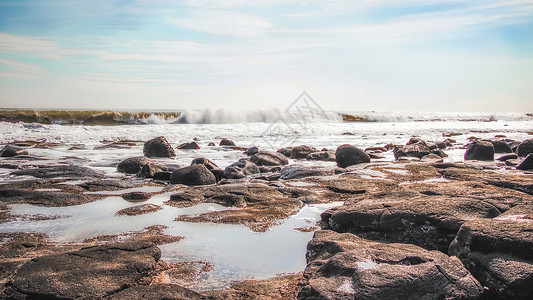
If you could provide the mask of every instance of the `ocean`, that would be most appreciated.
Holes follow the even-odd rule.
[[[114,177],[124,176],[115,169],[119,162],[129,157],[143,156],[143,142],[158,136],[164,136],[174,148],[183,143],[194,141],[201,147],[195,150],[176,150],[177,157],[157,160],[167,164],[186,166],[195,158],[204,156],[223,168],[245,156],[242,150],[254,145],[262,150],[276,151],[283,147],[306,145],[320,149],[334,150],[341,144],[351,144],[360,148],[381,147],[389,144],[403,145],[413,136],[429,141],[455,140],[455,147],[445,150],[447,162],[463,161],[464,149],[472,138],[525,140],[533,136],[533,115],[524,113],[476,113],[332,112],[295,115],[294,113],[276,109],[245,111],[207,110],[170,112],[40,111],[4,111],[0,113],[0,145],[11,143],[25,147],[36,160],[19,160],[20,165],[46,165],[69,164],[91,167]],[[62,207],[44,207],[27,204],[8,205],[12,215],[60,217],[45,219],[22,217],[0,224],[0,232],[43,232],[54,242],[74,242],[106,234],[117,234],[139,230],[152,225],[166,225],[165,233],[185,237],[182,241],[161,246],[164,262],[207,261],[214,265],[214,270],[205,274],[192,288],[199,290],[226,287],[233,281],[248,278],[267,278],[283,273],[298,272],[304,270],[306,245],[313,233],[293,230],[316,223],[323,211],[340,203],[307,205],[298,213],[265,232],[254,232],[242,225],[191,223],[173,221],[179,215],[227,209],[217,204],[203,204],[188,208],[179,208],[163,205],[171,193],[162,193],[145,202],[163,206],[162,210],[153,213],[130,217],[114,215],[118,210],[135,205],[122,199],[119,191],[105,199],[81,205]],[[290,164],[334,168],[335,162],[291,160]],[[0,168],[0,185],[29,178],[9,175],[12,170]],[[239,148],[219,146],[221,138],[231,139]],[[382,153],[381,161],[394,162],[392,151]],[[161,191],[163,187],[142,187],[131,191]]]

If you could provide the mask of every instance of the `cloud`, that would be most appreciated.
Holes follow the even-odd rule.
[[[38,54],[39,57],[42,57],[54,59],[58,59],[59,57],[57,50],[58,47],[56,43],[49,40],[30,37],[13,35],[6,33],[0,33],[0,51],[15,52],[31,53]]]
[[[4,72],[0,72],[0,78],[7,78],[28,79],[36,79],[48,74],[48,71],[38,66],[32,64],[24,63],[19,61],[7,59],[0,59],[0,65],[4,65],[10,69],[10,71]]]

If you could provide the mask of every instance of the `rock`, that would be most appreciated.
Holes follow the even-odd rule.
[[[351,205],[339,207],[328,218],[324,219],[332,230],[339,232],[350,232],[366,238],[375,239],[375,238],[395,242],[410,243],[431,250],[447,251],[449,245],[455,237],[461,225],[469,219],[478,217],[489,218],[497,216],[501,214],[496,207],[488,203],[475,199],[440,196],[426,196],[418,197],[410,195],[399,199],[394,197],[388,198],[382,198],[377,201],[362,201]]]
[[[211,142],[209,142],[207,146],[212,147],[212,146],[216,146],[215,143]]]
[[[531,213],[533,207],[529,204],[528,214],[524,214],[524,207],[517,208],[515,213],[512,209],[495,219],[473,219],[463,224],[455,239],[450,246],[449,253],[461,259],[466,267],[482,284],[488,287],[489,299],[531,299],[533,295],[533,250],[533,218]]]
[[[336,158],[337,166],[343,168],[353,165],[363,163],[370,163],[370,158],[367,153],[360,149],[351,145],[345,144],[338,147],[335,153]]]
[[[413,245],[403,244],[389,244],[366,240],[349,233],[340,234],[332,231],[317,231],[307,247],[307,258],[308,264],[304,272],[304,277],[308,278],[308,282],[304,285],[298,297],[300,299],[479,299],[482,292],[482,288],[478,281],[468,272],[456,257],[450,257],[438,251],[429,251]]]
[[[188,142],[180,144],[177,148],[179,149],[188,150],[200,149],[199,145],[195,142],[194,141],[192,142]]]
[[[231,140],[225,138],[220,141],[219,146],[236,146],[236,144]]]
[[[287,157],[282,154],[278,152],[272,152],[262,151],[253,155],[249,160],[258,166],[278,166],[287,165],[288,161]]]
[[[529,153],[533,153],[533,139],[527,139],[529,140],[524,140],[523,142],[519,144],[516,150],[517,155],[520,157],[524,157],[528,155]]]
[[[427,146],[427,143],[423,140],[420,138],[416,137],[412,137],[406,144],[406,145],[417,144],[421,144]]]
[[[204,165],[215,177],[217,181],[220,181],[223,176],[224,172],[225,171],[220,168],[215,163],[210,160],[206,158],[196,158],[192,160],[191,165],[200,164]]]
[[[431,162],[435,163],[439,162],[443,162],[443,158],[437,154],[431,153],[430,154],[423,156],[420,161],[425,162]]]
[[[224,171],[223,178],[232,179],[238,179],[243,178],[251,174],[256,174],[260,172],[256,164],[248,160],[242,159],[226,167]]]
[[[513,153],[512,149],[511,148],[505,141],[501,140],[492,140],[491,142],[493,145],[495,154],[496,153]]]
[[[162,207],[158,205],[152,204],[141,204],[143,205],[134,206],[119,210],[116,214],[120,216],[121,215],[134,216],[154,212],[162,209]]]
[[[170,182],[173,184],[198,185],[207,185],[216,183],[216,179],[212,172],[210,172],[202,163],[193,165],[178,169],[173,171],[171,175]]]
[[[291,156],[292,151],[293,147],[285,147],[287,148],[282,148],[277,151],[277,152],[282,154],[288,158]]]
[[[282,168],[281,166],[258,166],[260,173],[265,173],[280,172]]]
[[[401,157],[415,157],[420,159],[425,156],[431,153],[431,151],[425,144],[419,143],[412,143],[402,147],[396,147],[393,149],[393,153],[397,161]]]
[[[0,157],[12,157],[22,155],[29,155],[28,149],[27,151],[26,149],[16,146],[11,145],[7,144],[1,151],[0,149]]]
[[[515,154],[514,153],[510,154],[506,154],[501,156],[497,158],[496,159],[496,160],[501,161],[505,161],[513,159],[517,159],[519,157]]]
[[[150,157],[166,157],[168,158],[176,156],[175,151],[165,137],[161,136],[148,141],[144,145],[143,152],[145,156]]]
[[[122,194],[121,197],[125,200],[134,202],[141,201],[145,201],[151,198],[151,194],[150,194],[146,192],[139,191],[137,192],[131,192]]]
[[[252,146],[254,147],[248,147],[250,148],[246,149],[244,153],[249,156],[251,156],[258,153],[259,151],[258,147]]]
[[[292,148],[290,158],[293,159],[303,159],[307,157],[307,155],[308,155],[313,152],[317,152],[317,149],[305,145],[302,145]]]
[[[494,148],[491,142],[480,140],[476,140],[468,146],[464,156],[464,160],[471,160],[490,161],[494,161]]]
[[[335,152],[333,151],[322,151],[318,152],[314,152],[307,155],[306,159],[309,160],[331,161],[335,161],[336,159]]]
[[[163,164],[156,162],[148,162],[148,163],[144,165],[141,169],[136,175],[137,177],[144,178],[152,178],[154,177],[155,173],[164,172],[168,171],[168,167]]]
[[[128,288],[115,294],[108,298],[110,300],[121,300],[144,299],[180,299],[185,300],[187,299],[196,300],[209,299],[200,294],[175,284],[152,284],[147,286],[136,286]]]
[[[533,153],[529,153],[524,159],[521,163],[516,166],[516,169],[521,170],[529,170],[533,169]]]
[[[135,187],[135,185],[129,181],[121,179],[97,179],[95,180],[90,180],[77,185],[87,191],[95,192],[96,191],[110,191],[121,190]]]
[[[171,175],[173,173],[169,172],[155,172],[153,178],[155,180],[166,181],[170,181]]]
[[[289,166],[287,166],[280,170],[281,175],[281,179],[287,180],[290,179],[295,179],[313,176],[323,176],[334,175],[334,170],[330,169],[311,167]]]
[[[161,254],[159,249],[151,244],[129,242],[131,243],[112,243],[100,246],[84,248],[78,251],[38,257],[23,265],[16,273],[9,284],[9,288],[5,291],[8,295],[12,293],[20,296],[13,298],[55,299],[100,299],[115,293],[127,286],[134,286],[144,281],[149,282],[149,276],[154,271]]]
[[[156,164],[157,163],[153,160],[149,158],[145,157],[133,157],[125,159],[118,164],[117,169],[120,172],[131,174],[135,174],[141,171],[142,167],[147,164],[150,163]]]
[[[40,178],[55,178],[62,177],[72,179],[100,178],[105,177],[104,173],[95,170],[88,167],[69,165],[58,165],[50,167],[46,166],[40,166],[36,168],[31,168],[19,170],[10,173],[10,175],[21,176],[25,175]]]

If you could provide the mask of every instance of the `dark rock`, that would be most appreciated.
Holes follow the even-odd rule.
[[[524,157],[528,155],[529,153],[533,153],[533,139],[527,139],[529,140],[525,140],[517,146],[516,152],[519,157]]]
[[[398,199],[394,198],[389,199],[383,198],[378,201],[364,201],[351,205],[340,207],[327,219],[322,219],[328,223],[330,229],[340,232],[347,232],[354,233],[367,238],[377,238],[395,242],[410,243],[431,250],[438,250],[446,252],[460,227],[467,220],[477,217],[483,217],[488,218],[498,216],[500,213],[496,207],[488,203],[475,199],[435,196],[417,197],[412,196]]]
[[[208,170],[212,172],[218,182],[222,179],[224,172],[220,167],[210,160],[206,158],[196,158],[192,160],[191,165],[200,164],[205,165]]]
[[[495,154],[496,153],[513,153],[512,149],[511,148],[505,141],[501,140],[492,140],[491,142],[493,145]]]
[[[155,174],[156,173],[169,171],[166,165],[156,162],[149,162],[143,166],[142,167],[140,171],[136,174],[137,177],[144,178],[153,178]]]
[[[127,286],[133,286],[147,280],[155,268],[160,256],[160,250],[151,244],[133,242],[118,244],[117,243],[85,248],[78,251],[45,256],[35,258],[22,266],[10,281],[7,293],[11,292],[22,294],[24,298],[41,299],[100,299],[115,293]]]
[[[134,206],[119,210],[116,214],[119,215],[135,216],[138,215],[145,214],[157,211],[162,209],[162,207],[158,205],[152,204],[141,204],[143,205]]]
[[[167,158],[176,156],[175,151],[165,137],[161,136],[148,141],[144,145],[143,152],[145,156],[150,157],[167,157]]]
[[[2,242],[0,246],[0,259],[11,258],[16,258],[25,256],[29,252],[43,248],[47,245],[46,236],[45,234],[37,233],[11,232],[13,233],[0,233],[0,239]],[[2,268],[0,266],[0,271]],[[2,272],[0,272],[1,276]]]
[[[155,172],[153,178],[155,180],[166,181],[170,181],[171,175],[173,173],[169,172]]]
[[[293,159],[303,159],[307,157],[307,155],[308,155],[313,152],[317,152],[317,149],[315,148],[304,145],[302,145],[292,148],[290,158]]]
[[[431,153],[429,149],[425,144],[421,143],[416,143],[412,144],[409,144],[403,147],[403,152],[405,152],[406,156],[413,157],[421,158]]]
[[[309,160],[331,161],[335,161],[336,159],[335,152],[333,151],[322,151],[318,152],[314,152],[307,155],[306,159]]]
[[[353,165],[363,163],[369,163],[370,159],[369,155],[362,150],[352,145],[345,144],[338,147],[335,153],[336,158],[337,166],[343,168]]]
[[[0,149],[0,157],[12,157],[22,155],[29,155],[28,149],[27,151],[26,149],[16,146],[11,145],[7,144],[1,151]]]
[[[179,169],[173,171],[171,175],[170,182],[173,184],[198,185],[216,184],[216,179],[212,172],[211,172],[202,164],[196,164],[190,166]]]
[[[449,253],[460,258],[466,267],[482,284],[488,287],[490,298],[507,299],[531,299],[533,295],[533,250],[533,227],[532,206],[528,205],[529,214],[524,214],[524,208],[517,208],[515,213],[512,209],[495,219],[473,219],[463,224],[455,239],[450,246]]]
[[[308,282],[304,285],[298,297],[300,299],[479,299],[482,292],[482,288],[478,281],[468,272],[457,258],[448,256],[438,251],[429,251],[413,245],[403,244],[389,244],[366,240],[349,233],[340,234],[332,231],[317,231],[307,247],[307,258],[308,264],[304,272],[304,277],[308,278]]]
[[[120,172],[131,174],[135,174],[141,171],[142,167],[147,164],[150,163],[156,163],[155,161],[149,158],[145,157],[133,157],[125,159],[118,164],[117,169]]]
[[[431,154],[435,154],[441,157],[442,158],[447,157],[449,156],[440,149],[433,149],[435,150],[431,150]]]
[[[276,172],[280,172],[282,168],[281,166],[258,166],[260,173],[267,173]]]
[[[179,149],[188,150],[200,149],[199,145],[195,142],[194,141],[192,142],[188,142],[180,144],[177,148]]]
[[[256,174],[260,172],[256,164],[248,160],[246,160],[242,159],[226,167],[224,172],[223,177],[229,179],[238,179],[246,177],[248,175],[252,174]]]
[[[288,158],[291,156],[292,151],[293,147],[285,147],[287,148],[282,148],[277,151],[277,152],[282,154]]]
[[[491,142],[480,140],[476,140],[468,146],[464,156],[464,160],[471,160],[490,161],[494,161],[494,148]]]
[[[329,169],[313,167],[288,166],[287,166],[281,169],[281,178],[286,180],[291,179],[295,179],[313,176],[323,176],[334,175],[334,169]]]
[[[236,146],[236,144],[231,140],[225,138],[220,141],[219,146]]]
[[[533,153],[531,153],[527,155],[521,163],[516,166],[516,169],[521,170],[529,170],[533,169]]]
[[[31,168],[18,170],[10,173],[10,175],[22,176],[24,175],[31,176],[39,178],[60,178],[58,177],[73,179],[101,178],[106,176],[101,172],[97,171],[88,167],[69,165],[60,165],[56,166],[49,167],[45,166],[40,166],[36,168]]]
[[[518,157],[519,156],[513,153],[511,154],[506,154],[501,156],[497,158],[496,159],[496,160],[501,161],[505,161],[513,159],[517,159]]]
[[[137,192],[131,192],[122,194],[121,196],[124,200],[133,201],[131,202],[143,201],[147,200],[151,198],[151,194],[150,194],[146,192],[139,191]]]
[[[95,180],[90,180],[77,185],[87,191],[95,192],[96,191],[113,191],[126,189],[135,187],[136,186],[129,181],[121,179],[97,179]]]
[[[249,148],[245,150],[245,154],[249,156],[251,156],[258,153],[259,151],[258,147],[252,146],[254,147],[249,147]]]
[[[253,155],[249,160],[258,166],[276,166],[287,165],[288,161],[287,157],[282,154],[278,152],[272,152],[262,151]]]
[[[421,159],[422,162],[432,162],[434,163],[439,162],[443,162],[443,158],[440,156],[436,154],[432,153],[428,154],[423,157]]]
[[[124,290],[111,296],[107,299],[114,300],[121,300],[144,299],[161,299],[196,300],[209,299],[200,294],[175,284],[153,284],[146,286],[135,286]]]
[[[212,146],[216,146],[215,143],[211,142],[209,142],[207,146],[212,147]]]
[[[427,146],[427,143],[423,140],[420,138],[416,137],[412,137],[407,143],[406,145],[417,144],[421,144]]]

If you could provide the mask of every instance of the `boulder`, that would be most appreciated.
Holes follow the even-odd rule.
[[[0,149],[0,157],[12,157],[22,155],[29,155],[28,149],[27,151],[26,149],[16,146],[11,145],[7,144],[1,151]]]
[[[101,246],[88,247],[78,251],[44,256],[33,259],[22,266],[16,273],[9,284],[9,288],[5,292],[9,298],[21,299],[25,298],[38,299],[101,299],[117,292],[128,286],[133,286],[143,281],[149,282],[149,276],[154,272],[161,253],[157,247],[151,244],[130,242],[128,243],[112,243]]]
[[[454,255],[461,259],[466,267],[484,286],[488,287],[489,299],[533,299],[533,206],[530,205],[515,207],[495,219],[474,219],[464,223],[449,248],[450,255]]]
[[[495,154],[496,153],[513,153],[513,152],[510,146],[503,140],[492,140],[491,142],[493,145]]]
[[[248,160],[241,159],[241,160],[230,165],[225,168],[224,172],[223,177],[229,179],[239,179],[251,174],[256,174],[260,172],[256,164]]]
[[[529,153],[533,153],[533,139],[527,139],[529,140],[525,140],[518,145],[516,149],[516,152],[519,157],[524,157],[528,155]]]
[[[519,163],[516,167],[516,169],[521,170],[529,170],[533,169],[533,153],[529,153],[523,160],[523,161]]]
[[[343,168],[353,165],[363,163],[369,163],[370,159],[369,155],[362,150],[352,145],[345,144],[338,147],[335,153],[336,158],[337,166]]]
[[[293,159],[303,159],[307,157],[307,155],[308,155],[313,152],[317,152],[317,149],[315,148],[304,145],[302,145],[292,148],[290,158]]]
[[[199,185],[207,185],[216,183],[216,179],[212,172],[211,172],[202,164],[197,164],[174,170],[171,175],[170,180],[171,184]]]
[[[211,171],[218,181],[223,178],[224,171],[220,167],[210,160],[206,158],[196,158],[192,160],[191,165],[200,164],[204,165],[209,171]]]
[[[236,144],[231,140],[225,138],[220,141],[219,146],[236,146]]]
[[[464,160],[471,160],[490,161],[494,161],[494,153],[495,153],[493,144],[491,142],[482,140],[476,140],[468,146],[464,156]]]
[[[273,152],[261,151],[251,156],[250,161],[257,165],[258,166],[276,166],[287,165],[288,161],[287,157],[282,154],[278,152]]]
[[[149,158],[145,157],[131,157],[125,159],[118,164],[117,169],[119,172],[131,174],[135,174],[141,171],[141,170],[146,164],[151,163],[155,165],[157,164],[155,161]]]
[[[200,149],[199,145],[194,141],[192,142],[188,142],[180,144],[177,148],[180,149],[185,150],[189,150]]]
[[[331,161],[335,161],[336,159],[335,152],[333,151],[322,151],[318,152],[314,152],[307,155],[306,159],[309,160]]]
[[[417,144],[421,144],[427,146],[427,144],[423,139],[416,137],[412,137],[406,144],[406,145]]]
[[[155,174],[156,173],[169,171],[166,165],[160,163],[153,161],[155,162],[149,162],[143,166],[142,167],[140,171],[136,174],[137,177],[144,178],[153,178]]]
[[[334,175],[334,169],[328,169],[316,167],[311,167],[291,166],[293,165],[284,167],[280,172],[281,174],[281,178],[286,180],[291,179],[295,179],[313,176],[323,176]]]
[[[170,181],[171,175],[173,173],[169,172],[156,172],[155,174],[154,172],[153,179],[155,180],[166,181]]]
[[[280,153],[289,158],[291,155],[293,147],[285,147],[287,148],[282,148],[277,151],[279,153]]]
[[[429,251],[413,245],[392,243],[384,243],[363,239],[349,233],[342,234],[331,231],[317,231],[307,247],[307,257],[308,264],[303,275],[308,279],[298,296],[299,299],[480,299],[482,288],[478,281],[468,272],[456,257],[450,257],[438,251]]]
[[[155,138],[148,141],[144,144],[143,152],[145,156],[150,157],[166,157],[168,158],[176,156],[175,151],[163,135]]]
[[[246,149],[244,153],[249,156],[251,156],[257,154],[259,151],[258,147],[252,146],[254,147],[248,147],[250,148]]]

